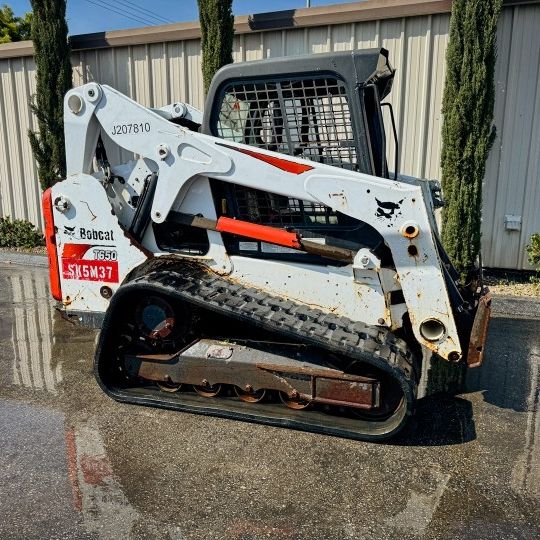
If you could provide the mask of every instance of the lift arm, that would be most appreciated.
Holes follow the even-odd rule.
[[[421,186],[413,181],[395,181],[337,168],[228,141],[194,132],[170,122],[158,114],[142,106],[108,86],[91,83],[69,91],[65,101],[65,119],[67,166],[68,175],[91,174],[94,152],[100,134],[104,134],[122,149],[152,160],[157,164],[158,179],[151,211],[151,219],[158,224],[166,221],[173,206],[183,200],[196,176],[208,177],[323,205],[371,225],[381,234],[391,251],[415,335],[419,342],[445,358],[457,361],[463,356],[430,218],[432,210]],[[361,270],[364,266],[357,256],[352,266]]]

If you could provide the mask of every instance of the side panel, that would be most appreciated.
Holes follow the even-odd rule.
[[[105,191],[99,181],[89,175],[81,174],[70,177],[52,188],[53,211],[62,295],[61,299],[67,311],[106,311],[110,295],[114,293],[131,270],[145,261],[147,257],[142,248],[135,246],[125,234],[112,210]],[[60,195],[67,204],[67,209],[61,212],[53,205]],[[102,291],[102,287],[108,287],[111,291]]]
[[[380,320],[388,318],[384,296],[377,272],[373,271],[366,272],[369,276],[370,283],[357,283],[354,279],[351,266],[339,268],[330,266],[320,266],[249,258],[238,256],[231,256],[234,269],[231,277],[241,283],[261,289],[272,295],[282,295],[296,302],[327,310],[336,315],[343,316],[372,325],[378,325]]]

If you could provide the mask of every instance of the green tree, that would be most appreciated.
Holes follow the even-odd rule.
[[[25,40],[30,39],[32,13],[30,12],[26,13],[23,17],[15,17],[13,10],[6,4],[5,4],[0,7],[0,44]]]
[[[442,172],[442,183],[446,204],[443,210],[443,222],[442,239],[449,256],[463,277],[473,267],[480,251],[481,231],[482,187],[486,161],[495,136],[495,129],[492,124],[495,94],[494,75],[496,56],[496,28],[503,0],[453,0],[449,41],[446,58],[447,68],[442,110],[444,117],[442,132],[443,145],[441,158]]]
[[[198,0],[199,14],[202,36],[202,65],[203,79],[205,92],[207,92],[213,76],[218,69],[227,64],[232,63],[232,53],[234,30],[234,17],[232,11],[232,0]]]
[[[38,133],[29,131],[29,136],[34,156],[38,164],[38,171],[41,185],[44,190],[65,177],[65,147],[63,125],[63,103],[64,95],[72,87],[72,70],[70,62],[70,48],[68,42],[68,29],[65,17],[66,0],[31,0],[34,16],[32,23],[32,39],[34,43],[37,78],[36,93],[32,98],[31,107],[38,120]]]

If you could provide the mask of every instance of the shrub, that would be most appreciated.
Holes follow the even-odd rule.
[[[526,247],[527,252],[530,264],[540,271],[540,233],[536,233],[531,236],[530,243]]]
[[[12,220],[10,217],[0,218],[0,247],[9,248],[24,248],[28,249],[44,245],[45,244],[43,235],[29,221],[17,219]]]

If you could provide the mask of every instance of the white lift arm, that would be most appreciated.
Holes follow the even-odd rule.
[[[64,109],[68,177],[92,173],[94,152],[100,133],[104,132],[120,148],[154,161],[157,165],[159,176],[150,216],[157,224],[166,221],[173,204],[179,204],[186,196],[195,178],[208,177],[323,205],[369,224],[381,234],[392,253],[415,335],[419,342],[445,358],[457,361],[462,352],[433,232],[431,201],[427,191],[419,183],[389,180],[283,155],[194,132],[170,122],[160,113],[147,109],[108,86],[91,83],[70,91],[66,96]],[[367,267],[357,256],[353,268],[361,270]],[[430,325],[430,321],[441,322],[445,331],[433,330],[438,325]]]

